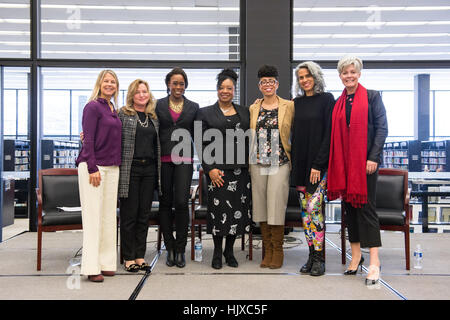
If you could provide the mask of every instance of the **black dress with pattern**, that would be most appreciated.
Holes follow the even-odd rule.
[[[222,187],[214,187],[208,174],[206,175],[208,186],[208,200],[207,205],[208,209],[207,222],[207,233],[217,236],[240,235],[250,231],[251,217],[251,189],[249,172],[246,166],[241,167],[228,170],[223,170],[225,175],[221,178],[225,181]],[[236,130],[240,128],[240,118],[238,114],[225,117],[227,122],[226,128]],[[235,156],[237,153],[237,149],[235,149]]]

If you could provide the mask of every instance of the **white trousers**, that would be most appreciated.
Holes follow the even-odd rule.
[[[290,167],[288,163],[283,165],[274,167],[265,167],[258,165],[250,165],[251,182],[252,190],[252,218],[254,222],[266,222],[270,225],[285,225],[285,216],[289,193],[289,183]]]
[[[117,267],[117,251],[116,247],[117,235],[117,198],[118,192],[119,170],[119,166],[98,166],[101,177],[100,185],[96,187],[89,183],[89,174],[86,162],[81,162],[78,167],[79,188],[82,211],[83,235],[83,246],[82,253],[81,274],[86,275],[96,275],[101,273],[101,271],[116,271]]]

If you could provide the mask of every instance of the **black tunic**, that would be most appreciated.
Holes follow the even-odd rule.
[[[296,186],[306,186],[308,193],[313,193],[317,187],[318,183],[311,185],[310,180],[311,167],[321,171],[321,178],[323,177],[328,168],[331,128],[332,111],[335,103],[335,99],[331,93],[323,93],[312,96],[305,96],[294,98],[295,113],[292,131],[292,144],[291,148],[292,162],[291,185]]]

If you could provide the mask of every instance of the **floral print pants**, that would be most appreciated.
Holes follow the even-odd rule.
[[[324,222],[323,209],[327,178],[326,173],[315,192],[311,194],[305,191],[298,191],[300,205],[302,212],[303,227],[308,246],[314,246],[315,251],[322,251],[325,237]]]

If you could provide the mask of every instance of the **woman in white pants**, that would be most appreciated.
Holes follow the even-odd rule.
[[[119,84],[116,74],[111,70],[103,70],[98,76],[95,86],[89,101],[84,108],[82,122],[84,137],[82,149],[76,163],[78,168],[80,199],[82,208],[83,238],[83,251],[81,269],[81,274],[87,275],[89,280],[95,282],[100,282],[104,280],[103,276],[114,276],[117,266],[116,237],[116,228],[117,220],[116,215],[119,173],[119,166],[121,162],[121,135],[122,125],[111,99],[117,104]]]

